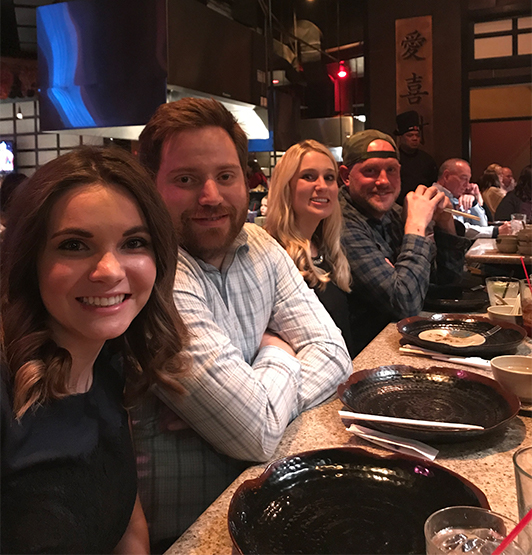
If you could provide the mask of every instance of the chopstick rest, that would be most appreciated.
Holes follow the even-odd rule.
[[[356,420],[361,420],[369,422],[376,422],[400,425],[404,425],[418,427],[426,429],[440,429],[463,431],[484,430],[485,427],[471,424],[453,423],[447,422],[431,421],[403,418],[369,414],[357,413],[349,411],[338,411],[341,418]]]
[[[412,440],[378,431],[354,424],[351,424],[346,430],[366,440],[376,444],[386,449],[396,452],[426,459],[433,461],[438,454],[438,450],[428,445],[416,440]]]

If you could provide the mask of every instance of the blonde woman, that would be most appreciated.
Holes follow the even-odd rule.
[[[317,141],[306,140],[291,147],[277,164],[273,173],[268,196],[268,209],[265,228],[286,249],[310,287],[314,289],[320,300],[341,330],[350,353],[354,357],[349,319],[347,294],[350,289],[350,271],[348,262],[340,244],[340,236],[342,228],[342,215],[338,200],[337,164],[329,149]]]

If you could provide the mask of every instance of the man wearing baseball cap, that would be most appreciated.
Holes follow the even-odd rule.
[[[459,279],[463,269],[465,252],[470,243],[463,235],[464,229],[462,224],[454,222],[452,214],[443,211],[451,206],[449,199],[435,187],[418,186],[415,191],[408,193],[402,208],[395,203],[401,189],[399,154],[395,142],[389,135],[372,129],[353,134],[343,146],[343,164],[340,168],[340,175],[345,185],[339,193],[346,228],[342,241],[350,264],[353,281],[350,296],[350,311],[353,327],[358,332],[355,338],[360,351],[391,321],[418,314],[422,308],[432,273],[435,283],[448,284]]]
[[[422,130],[423,124],[417,111],[411,110],[397,115],[396,120],[396,129],[394,133],[398,139],[398,143],[401,163],[401,190],[397,202],[402,205],[405,197],[407,193],[416,189],[419,184],[430,186],[436,181],[438,174],[438,168],[434,159],[426,152],[419,148],[422,140]]]

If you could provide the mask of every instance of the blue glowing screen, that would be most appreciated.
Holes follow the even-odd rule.
[[[55,130],[92,127],[103,127],[145,124],[158,106],[166,101],[167,62],[166,57],[166,15],[165,0],[77,0],[43,6],[37,8],[37,33],[40,93],[40,117],[42,130]]]

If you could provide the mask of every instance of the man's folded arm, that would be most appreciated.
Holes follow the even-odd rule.
[[[300,385],[297,401],[297,409],[299,413],[320,403],[336,393],[337,388],[352,372],[352,363],[342,335],[329,314],[314,292],[309,288],[292,260],[284,250],[279,247],[276,254],[278,258],[274,266],[276,270],[276,300],[268,328],[286,341],[296,352],[297,358],[301,364]],[[257,367],[257,360],[253,366]]]
[[[257,369],[246,363],[241,352],[214,321],[213,315],[202,296],[191,291],[179,290],[175,292],[180,313],[190,332],[191,342],[188,351],[192,360],[192,370],[181,379],[187,393],[180,395],[158,388],[157,395],[219,452],[240,460],[265,461],[272,456],[293,414],[293,408],[296,404],[300,382],[300,362],[280,348],[269,346],[264,348],[263,358],[267,358],[267,363],[263,363]]]
[[[423,237],[409,234],[404,236],[401,246],[401,251],[394,265],[386,258],[372,238],[358,233],[352,239],[343,243],[347,253],[353,279],[352,288],[360,288],[375,305],[375,310],[387,312],[393,319],[400,319],[418,314],[422,308],[430,279],[431,249],[430,241]]]

